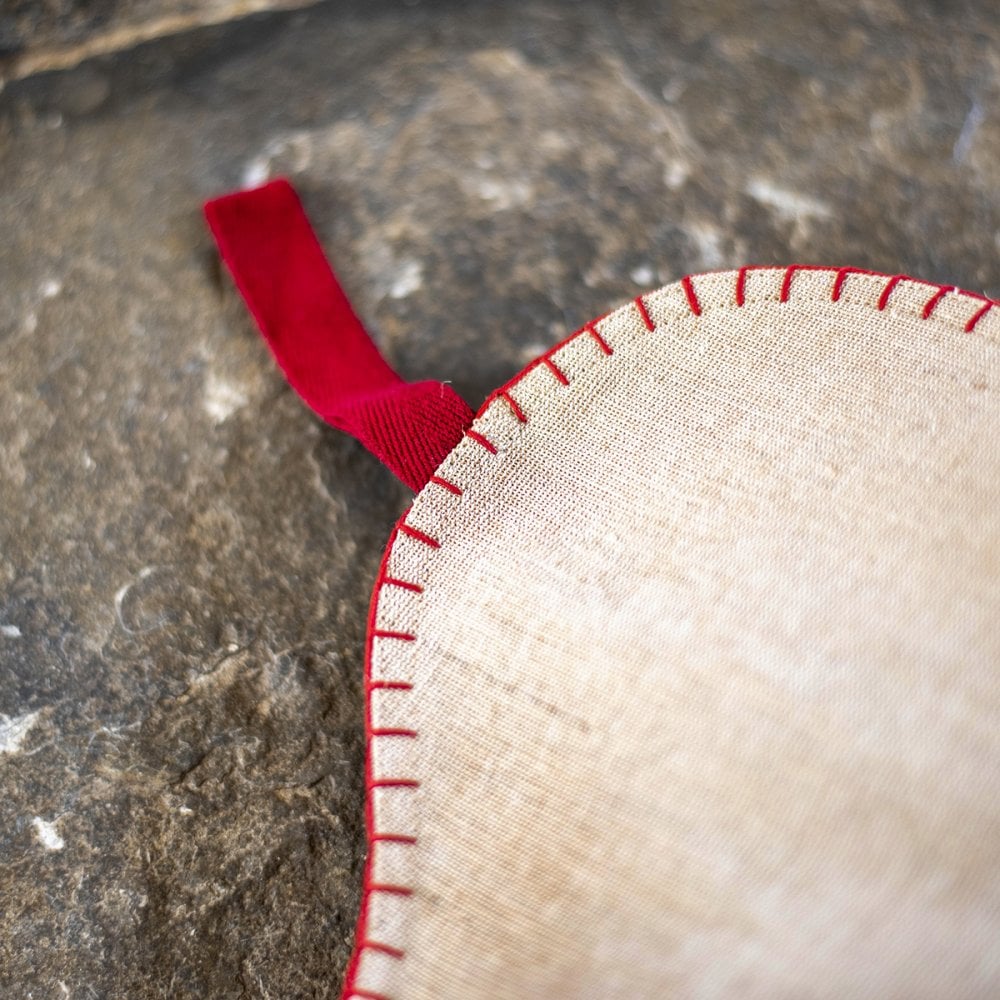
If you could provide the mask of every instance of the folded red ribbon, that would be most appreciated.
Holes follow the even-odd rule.
[[[290,385],[317,414],[334,426],[352,435],[413,490],[421,490],[473,420],[473,412],[447,384],[430,381],[407,383],[391,369],[369,337],[332,272],[296,194],[287,180],[277,180],[256,189],[238,192],[205,203],[205,215],[223,259]]]

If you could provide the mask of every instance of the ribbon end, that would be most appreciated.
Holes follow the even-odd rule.
[[[276,179],[256,188],[239,191],[207,201],[202,210],[225,263],[290,385],[317,414],[356,438],[414,491],[422,488],[471,423],[474,414],[450,387],[436,382],[406,383],[392,370],[366,332],[333,273],[292,185],[286,179]]]

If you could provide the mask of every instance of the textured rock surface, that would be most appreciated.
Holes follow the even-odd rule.
[[[74,67],[89,57],[119,52],[137,44],[206,25],[221,23],[253,12],[309,6],[317,0],[6,0],[0,8],[0,81],[25,77],[41,71]]]
[[[294,178],[349,292],[390,358],[407,377],[447,377],[474,404],[544,345],[639,290],[693,271],[750,262],[848,263],[910,273],[1000,295],[1000,28],[992,5],[871,3],[824,13],[788,0],[744,16],[738,4],[491,4],[470,17],[463,5],[338,4],[204,28],[10,84],[0,96],[0,815],[0,994],[12,997],[333,997],[349,951],[363,850],[361,669],[365,611],[381,548],[408,495],[355,444],[313,419],[286,389],[218,266],[198,214],[203,197],[284,171]]]

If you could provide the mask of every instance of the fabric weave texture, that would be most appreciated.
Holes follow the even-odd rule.
[[[978,298],[914,282],[833,269],[763,268],[698,276],[647,295],[576,334],[494,396],[418,497],[393,537],[373,596],[367,676],[370,855],[357,943],[344,997],[396,1000],[700,998],[990,997],[1000,992],[1000,509],[1000,313]]]

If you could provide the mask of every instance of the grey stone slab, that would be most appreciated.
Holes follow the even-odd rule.
[[[0,7],[0,82],[26,77],[42,71],[74,68],[88,58],[126,50],[140,43],[185,32],[204,25],[224,23],[256,12],[309,6],[316,0],[82,0],[6,0]]]
[[[0,994],[13,997],[335,997],[350,945],[363,853],[362,661],[365,611],[381,548],[408,494],[356,444],[316,421],[284,385],[216,259],[198,213],[204,197],[284,172],[294,179],[349,293],[392,362],[409,378],[447,377],[474,405],[544,346],[641,290],[692,271],[754,263],[817,262],[902,271],[1000,295],[1000,28],[992,4],[897,4],[886,0],[822,11],[786,0],[765,5],[545,2],[495,5],[340,3],[204,28],[7,85],[0,99],[0,741]]]

